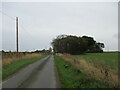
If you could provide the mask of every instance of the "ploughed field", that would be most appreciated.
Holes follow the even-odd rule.
[[[104,87],[102,86],[105,85],[105,87],[118,87],[118,53],[116,52],[111,52],[107,53],[107,52],[105,53],[87,53],[84,55],[77,55],[61,54],[55,54],[58,56],[62,58],[62,60],[63,60],[71,65],[79,72],[85,75],[86,75],[87,78],[92,79],[92,81],[96,80],[98,82],[97,85],[99,85],[99,86],[100,87]],[[98,87],[98,86],[97,86],[93,83],[94,85],[89,85],[87,86],[90,87]],[[102,85],[100,84],[98,83],[100,83],[104,84]],[[78,84],[79,88],[80,87],[79,85],[81,84]],[[76,77],[75,74],[74,77]],[[72,75],[71,79],[73,77]],[[61,81],[64,82],[64,81],[65,80]],[[73,73],[75,72],[70,72]],[[67,67],[67,64],[66,65]],[[63,86],[64,88],[64,85]]]

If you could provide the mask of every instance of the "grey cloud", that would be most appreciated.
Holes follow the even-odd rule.
[[[35,48],[36,49],[49,48],[50,46],[50,42],[51,42],[53,38],[60,34],[70,34],[80,36],[87,35],[92,36],[97,40],[105,43],[112,50],[117,50],[116,45],[117,47],[117,41],[113,38],[118,36],[116,36],[116,35],[118,31],[117,24],[118,16],[117,18],[118,13],[117,8],[117,3],[113,2],[104,2],[98,3],[100,2],[73,3],[56,3],[52,2],[54,3],[3,3],[3,11],[7,12],[8,15],[13,16],[18,16],[19,18],[20,23],[24,25],[24,26],[26,30],[25,32],[22,28],[18,29],[20,30],[20,46],[21,50],[31,50]],[[4,21],[3,26],[4,31],[3,35],[3,45],[4,45],[3,49],[14,50],[15,46],[15,22],[14,20],[10,20],[8,17],[4,16],[5,18],[2,20]],[[6,46],[10,43],[10,45],[14,45],[11,47]],[[28,31],[31,35],[27,34]]]

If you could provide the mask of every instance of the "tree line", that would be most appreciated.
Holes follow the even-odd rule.
[[[54,52],[57,53],[61,53],[76,54],[83,54],[87,52],[88,54],[88,52],[91,53],[103,52],[104,44],[105,43],[96,42],[93,37],[83,36],[81,37],[69,35],[58,35],[57,38],[53,39],[52,44],[51,42]]]

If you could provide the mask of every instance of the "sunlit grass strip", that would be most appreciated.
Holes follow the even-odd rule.
[[[44,56],[39,56],[31,58],[25,59],[17,60],[9,64],[3,66],[2,69],[2,79],[4,79],[9,76],[13,74],[22,68],[32,63],[45,57],[47,55],[42,55]]]
[[[80,73],[82,72],[78,70],[73,66],[69,63],[65,61],[60,57],[59,56],[55,56],[55,61],[57,68],[60,78],[61,87],[64,88],[107,88],[108,86],[91,78],[90,77],[85,75],[86,74]]]

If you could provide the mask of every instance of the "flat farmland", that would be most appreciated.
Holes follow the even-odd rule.
[[[114,53],[88,53],[85,55],[72,55],[73,58],[76,59],[82,60],[83,59],[87,61],[95,64],[99,66],[102,66],[100,65],[107,67],[107,66],[111,68],[112,69],[116,69],[117,71],[118,67],[118,53],[112,52]]]
[[[75,68],[81,72],[86,75],[90,78],[92,78],[104,84],[107,84],[107,86],[112,87],[117,87],[118,85],[118,53],[116,52],[108,52],[110,53],[104,52],[106,53],[87,53],[83,55],[78,55],[62,54],[56,54],[59,56],[64,60],[71,64],[71,65],[75,66]]]

